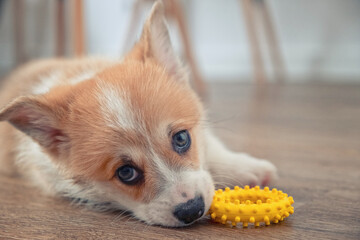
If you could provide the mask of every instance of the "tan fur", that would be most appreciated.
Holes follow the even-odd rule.
[[[72,141],[73,152],[71,156],[67,155],[61,164],[69,164],[67,169],[72,176],[79,178],[90,178],[103,181],[111,181],[123,191],[128,190],[130,195],[137,199],[144,199],[154,195],[155,186],[151,187],[151,179],[156,178],[150,175],[157,173],[145,172],[147,182],[141,188],[131,188],[122,186],[118,180],[114,180],[114,172],[121,164],[120,159],[114,159],[118,153],[114,150],[125,149],[129,147],[136,147],[146,153],[147,140],[142,138],[144,134],[159,140],[154,147],[158,150],[158,154],[165,159],[169,160],[168,164],[179,167],[191,165],[198,168],[198,162],[196,148],[196,134],[192,134],[194,148],[184,157],[180,156],[173,151],[170,144],[172,134],[185,128],[196,132],[196,127],[200,120],[201,106],[197,102],[195,94],[189,94],[189,86],[179,83],[174,79],[169,79],[169,75],[154,61],[139,62],[129,59],[122,63],[106,68],[92,80],[73,85],[66,84],[55,87],[48,93],[37,99],[42,102],[54,113],[58,122],[57,124]],[[146,120],[143,130],[147,133],[128,132],[124,133],[117,132],[112,129],[105,129],[100,108],[96,99],[97,84],[98,80],[103,80],[112,87],[120,90],[129,93],[131,105],[134,109],[138,109],[137,116],[139,122]],[[55,69],[66,73],[64,80],[72,77],[71,72],[77,73],[76,68],[86,67],[99,68],[107,64],[101,61],[93,61],[85,59],[75,61],[53,60],[35,63],[21,69],[7,81],[16,80],[22,76],[30,76],[26,82],[27,86],[22,83],[20,90],[16,83],[12,85],[8,84],[3,91],[9,93],[13,91],[13,96],[19,91],[23,94],[34,85],[39,77]],[[151,169],[146,163],[149,155],[134,160],[141,169]],[[162,122],[167,123],[162,130],[157,128]],[[15,130],[8,127],[2,131],[11,132]],[[67,163],[68,159],[72,159],[72,163]],[[120,139],[120,135],[127,136]],[[13,145],[7,149],[14,149]],[[163,106],[162,108],[153,106]],[[88,129],[92,129],[91,133]]]
[[[199,101],[186,82],[182,82],[161,66],[151,53],[149,29],[145,28],[143,36],[140,41],[128,55],[124,62],[115,64],[107,61],[86,59],[68,60],[47,60],[30,64],[18,70],[8,79],[3,91],[7,96],[2,93],[4,103],[20,95],[27,95],[32,86],[39,84],[40,77],[56,71],[62,73],[62,81],[47,93],[36,98],[36,104],[43,104],[47,110],[45,114],[54,116],[54,123],[71,142],[71,151],[67,154],[63,154],[64,149],[59,150],[57,145],[45,148],[55,161],[63,167],[71,178],[102,181],[111,181],[115,187],[137,200],[148,201],[155,195],[159,182],[155,183],[157,173],[150,164],[153,153],[146,149],[149,144],[148,138],[154,139],[152,143],[157,155],[166,160],[168,165],[175,168],[188,168],[199,169],[199,163],[196,138],[200,120],[202,116],[202,108]],[[138,130],[142,132],[108,128],[103,120],[103,114],[96,98],[98,91],[99,82],[117,90],[128,94],[131,107],[136,110],[136,120],[140,127]],[[139,168],[145,170],[145,182],[136,188],[127,186],[119,182],[114,175],[115,170],[123,164],[122,160],[123,156],[131,158]],[[181,157],[171,149],[171,137],[174,133],[187,128],[191,135],[193,144],[191,150]],[[93,79],[73,85],[66,82],[84,69],[97,69],[101,70]],[[135,159],[129,153],[121,149],[137,148],[141,154]],[[15,130],[8,127],[2,131],[11,132]],[[26,79],[25,83],[19,81]],[[14,149],[13,145],[8,149]]]
[[[31,91],[34,86],[40,83],[40,76],[45,76],[56,70],[62,72],[64,75],[63,81],[66,82],[66,80],[78,74],[78,72],[88,68],[96,69],[100,69],[106,66],[110,66],[113,62],[104,60],[89,58],[91,59],[77,59],[73,60],[57,59],[34,61],[19,68],[9,76],[2,81],[0,95],[0,109],[19,96],[31,94]],[[0,152],[0,160],[3,167],[0,170],[1,172],[9,174],[15,174],[16,170],[13,165],[14,153],[14,149],[17,144],[15,140],[15,132],[16,130],[7,123],[2,123],[0,126],[0,145],[3,146]]]
[[[57,59],[46,60],[30,63],[18,69],[6,79],[0,92],[0,161],[11,160],[0,164],[0,171],[10,175],[14,173],[14,162],[20,174],[25,175],[36,185],[49,194],[65,196],[74,199],[83,199],[93,207],[106,203],[107,209],[122,209],[132,211],[135,216],[150,224],[159,224],[169,226],[183,226],[189,223],[174,214],[175,209],[196,200],[197,205],[190,207],[199,218],[206,212],[211,203],[214,186],[210,171],[222,182],[229,180],[221,178],[233,170],[235,179],[262,181],[275,172],[275,168],[267,162],[255,160],[249,156],[241,155],[230,152],[209,133],[202,124],[205,118],[202,104],[189,85],[186,73],[178,61],[172,49],[162,10],[162,4],[158,1],[154,6],[152,12],[145,25],[141,39],[123,61],[84,58],[71,60]],[[145,176],[133,186],[116,177],[117,169],[130,164]],[[173,135],[182,130],[187,130],[191,138],[191,146],[186,152],[178,153],[172,145]],[[252,162],[246,166],[245,161]],[[185,218],[191,217],[188,212]],[[243,175],[249,178],[238,177]]]

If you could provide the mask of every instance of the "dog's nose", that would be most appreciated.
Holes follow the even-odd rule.
[[[204,214],[204,210],[205,206],[202,196],[200,196],[189,200],[185,203],[180,204],[175,207],[175,211],[173,213],[176,218],[182,222],[186,224],[187,224],[191,223],[199,218]]]

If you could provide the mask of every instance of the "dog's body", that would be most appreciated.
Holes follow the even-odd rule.
[[[145,26],[141,39],[122,62],[101,59],[49,60],[32,63],[21,68],[14,73],[5,81],[0,94],[0,106],[5,106],[0,112],[0,121],[7,121],[16,128],[4,123],[0,123],[0,161],[11,160],[7,163],[1,161],[2,172],[9,171],[14,162],[18,172],[28,178],[48,194],[60,195],[79,200],[94,208],[129,210],[139,219],[149,224],[157,224],[167,226],[183,226],[189,224],[205,214],[211,203],[215,184],[225,184],[229,186],[251,184],[267,184],[276,177],[276,169],[271,163],[242,154],[229,151],[213,136],[204,123],[206,119],[202,105],[188,84],[186,75],[177,61],[171,48],[168,34],[161,10],[161,4],[157,2]]]

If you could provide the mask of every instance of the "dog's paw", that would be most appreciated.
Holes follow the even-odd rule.
[[[217,169],[213,175],[217,187],[221,187],[225,186],[232,187],[237,185],[242,186],[248,185],[252,187],[257,185],[262,186],[268,186],[274,182],[278,178],[277,174],[277,170],[275,166],[269,161],[255,158],[246,154],[234,154],[227,162],[223,162],[222,166],[217,168]]]
[[[255,185],[264,186],[268,186],[273,183],[278,179],[277,170],[275,166],[270,162],[266,160],[259,160],[254,158],[251,167],[249,167],[249,172],[253,174],[256,178],[248,184],[251,186],[257,186]]]

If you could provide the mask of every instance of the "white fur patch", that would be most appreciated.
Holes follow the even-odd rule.
[[[44,94],[49,92],[51,88],[61,84],[61,83],[65,83],[67,82],[74,85],[81,82],[91,79],[96,73],[96,71],[92,70],[88,70],[86,71],[80,72],[80,73],[69,79],[63,79],[63,75],[60,71],[56,71],[49,73],[51,74],[44,75],[40,77],[40,81],[33,89],[32,93],[35,94]]]
[[[61,79],[62,75],[62,73],[58,71],[56,71],[46,75],[42,76],[41,75],[39,84],[38,84],[33,88],[32,93],[35,94],[44,94],[48,92],[49,92],[50,89],[59,84],[59,80]]]
[[[84,81],[87,80],[91,79],[96,73],[96,71],[93,71],[90,70],[83,72],[68,80],[71,84],[75,85],[76,84]]]
[[[97,96],[99,103],[100,103],[102,112],[105,117],[107,123],[109,127],[115,128],[132,129],[136,129],[136,122],[132,111],[129,102],[130,101],[127,96],[125,92],[121,92],[118,90],[105,83],[99,83],[98,86],[100,91]]]
[[[16,160],[19,167],[23,172],[23,174],[28,176],[36,186],[39,186],[46,193],[51,195],[55,193],[59,190],[63,191],[65,189],[54,189],[55,184],[61,184],[62,182],[57,171],[57,169],[48,156],[44,152],[38,144],[31,139],[27,137],[21,136],[19,139],[19,143],[17,147],[17,151]]]

